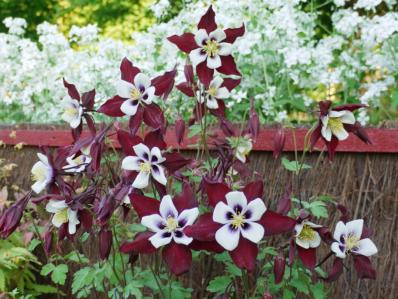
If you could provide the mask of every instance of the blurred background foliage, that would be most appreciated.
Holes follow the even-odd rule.
[[[62,31],[66,34],[73,25],[84,26],[89,24],[96,23],[101,30],[101,35],[125,41],[129,41],[132,32],[144,30],[157,21],[149,9],[150,5],[156,2],[155,0],[20,0],[0,0],[0,21],[9,16],[23,18],[28,22],[27,32],[26,36],[36,40],[37,38],[36,26],[45,21],[58,25]],[[186,1],[182,0],[174,0],[170,2],[167,14],[159,21],[164,21],[174,16],[183,8]],[[7,32],[7,28],[0,22],[0,32]]]

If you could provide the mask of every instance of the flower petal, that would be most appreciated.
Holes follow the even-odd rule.
[[[68,224],[68,232],[71,236],[72,235],[76,233],[76,227],[80,222],[77,217],[77,211],[73,210],[69,208],[68,211],[67,209],[69,223]]]
[[[220,29],[217,29],[213,31],[209,34],[209,38],[211,39],[215,39],[218,43],[219,42],[223,41],[226,37],[226,35],[224,31]]]
[[[157,147],[153,147],[150,152],[151,154],[151,162],[154,163],[158,164],[164,162],[166,159],[163,157],[162,156],[160,149]]]
[[[154,247],[157,248],[169,244],[172,240],[172,235],[170,232],[160,231],[159,231],[149,238],[149,240]]]
[[[256,198],[248,203],[245,214],[246,219],[250,221],[256,221],[260,220],[263,215],[266,211],[266,207],[264,203],[260,198]]]
[[[39,182],[34,183],[31,187],[34,192],[38,194],[45,189],[47,184],[45,183],[47,182],[41,182],[37,181]]]
[[[229,223],[231,221],[229,217],[227,217],[234,214],[234,212],[230,206],[225,204],[224,202],[218,202],[214,209],[213,214],[213,221],[218,223],[225,224]]]
[[[216,69],[220,67],[222,63],[221,64],[221,59],[219,55],[216,55],[212,57],[211,56],[207,56],[207,67],[211,69]]]
[[[220,47],[219,50],[218,54],[221,56],[226,56],[231,54],[232,50],[232,45],[228,43],[220,43],[219,46]]]
[[[216,94],[215,98],[220,99],[225,99],[229,97],[230,95],[230,93],[226,87],[222,87],[218,89]]]
[[[189,57],[192,63],[192,65],[196,66],[202,62],[206,61],[207,55],[201,48],[199,48],[190,52]]]
[[[163,185],[166,185],[167,183],[167,179],[165,176],[164,169],[162,166],[158,165],[152,165],[151,172],[154,179],[158,182]]]
[[[202,47],[209,38],[209,36],[206,31],[205,29],[201,29],[199,30],[198,30],[194,37],[195,41],[198,46],[202,48]]]
[[[47,204],[45,210],[50,213],[55,213],[67,207],[69,207],[68,206],[65,201],[66,200],[50,200]]]
[[[149,180],[149,173],[147,172],[142,171],[140,172],[139,172],[132,185],[133,187],[138,189],[142,189],[148,186]]]
[[[140,169],[141,158],[134,156],[126,156],[122,161],[122,163],[121,168],[127,170],[135,171],[139,171]]]
[[[364,223],[363,219],[358,219],[346,223],[347,234],[351,234],[354,235],[359,238],[361,237],[363,229],[363,223]]]
[[[132,116],[136,114],[138,107],[139,103],[138,100],[130,100],[128,99],[123,102],[120,107],[120,110],[126,115]]]
[[[223,83],[224,82],[222,78],[220,76],[216,76],[211,82],[209,86],[214,88],[219,89]]]
[[[333,242],[331,245],[331,250],[335,253],[337,257],[344,259],[346,256],[344,249],[342,250],[341,251],[340,244],[339,242]]]
[[[179,226],[180,228],[184,228],[185,227],[193,224],[197,218],[199,214],[199,209],[197,208],[190,208],[192,209],[187,209],[182,211],[179,215],[177,221],[178,219]]]
[[[310,270],[313,271],[315,267],[316,263],[316,251],[314,248],[306,249],[303,248],[299,246],[297,248],[297,252],[304,266]]]
[[[264,236],[264,230],[263,226],[255,222],[246,222],[244,226],[241,229],[241,233],[243,237],[249,240],[254,243],[258,243]]]
[[[217,109],[219,107],[218,104],[217,100],[215,98],[211,97],[209,97],[206,102],[207,107],[210,109]]]
[[[133,146],[134,151],[138,157],[146,161],[150,161],[150,151],[148,147],[144,144],[143,143],[139,143],[139,144]]]
[[[358,244],[358,249],[354,250],[355,249],[351,250],[355,253],[365,256],[371,256],[377,253],[378,251],[376,246],[373,242],[373,241],[368,238],[367,238],[360,240]]]
[[[173,239],[176,243],[185,245],[189,245],[193,240],[193,238],[191,237],[186,236],[182,231],[175,231],[173,235]]]
[[[239,229],[232,229],[230,225],[226,224],[216,231],[215,238],[218,244],[219,244],[227,250],[230,251],[234,250],[238,245],[240,237],[240,233]]]
[[[155,95],[155,87],[151,86],[149,87],[148,87],[143,95],[142,94],[141,101],[148,105],[151,104],[153,99]]]
[[[212,214],[210,213],[205,213],[199,217],[195,224],[191,226],[187,226],[184,230],[184,233],[188,236],[192,237],[196,240],[207,242],[211,242],[215,240],[215,234],[217,230],[222,226],[212,220]]]
[[[258,252],[258,246],[252,242],[244,238],[240,238],[239,244],[238,245],[236,249],[230,252],[230,255],[233,261],[239,268],[246,269],[249,271],[253,271],[255,269],[256,263],[256,259]]]
[[[156,251],[156,248],[152,246],[151,242],[148,240],[151,235],[152,237],[153,233],[151,232],[145,232],[141,233],[138,233],[135,237],[133,241],[129,242],[125,242],[121,245],[120,250],[121,252],[126,253],[145,253],[147,254],[152,253]]]
[[[162,255],[165,262],[169,268],[175,275],[179,275],[184,273],[188,271],[191,266],[192,260],[192,256],[191,251],[188,247],[183,245],[177,244],[173,242],[164,248]]]
[[[171,36],[167,38],[170,42],[175,44],[180,50],[186,53],[190,53],[193,50],[197,48],[197,45],[195,41],[194,36],[192,33],[185,33],[181,35],[180,36],[176,35]]]
[[[238,209],[240,211],[246,210],[247,205],[247,201],[246,197],[244,193],[240,191],[231,191],[225,195],[227,202],[228,206],[234,211],[236,211]]]
[[[118,80],[116,85],[117,95],[122,98],[129,99],[131,96],[131,91],[135,88],[133,84],[124,80]]]
[[[344,114],[340,117],[341,121],[346,124],[355,124],[356,121],[355,118],[354,114],[350,111],[348,111],[346,110]]]
[[[178,217],[178,212],[174,205],[174,204],[170,195],[167,195],[163,197],[160,204],[160,214],[162,217],[162,218],[166,220],[169,216],[176,218]]]
[[[134,86],[142,92],[146,90],[151,85],[151,81],[149,77],[146,75],[142,73],[139,73],[135,76],[134,81]]]
[[[149,229],[154,232],[157,232],[162,231],[163,226],[164,226],[163,222],[164,222],[162,217],[160,215],[156,214],[151,214],[153,215],[143,216],[140,223]]]
[[[326,141],[330,142],[332,138],[332,132],[330,128],[324,125],[323,124],[321,131],[322,136],[324,137]]]

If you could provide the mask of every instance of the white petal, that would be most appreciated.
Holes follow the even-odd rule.
[[[53,216],[51,221],[54,226],[58,228],[61,227],[62,223],[63,225],[64,223],[58,216],[57,218],[57,214],[53,215]]]
[[[340,118],[343,123],[350,124],[354,124],[356,122],[354,114],[350,111],[345,111],[345,114]]]
[[[230,224],[226,224],[219,229],[218,229],[215,235],[215,236],[217,243],[227,250],[230,251],[234,250],[234,249],[238,246],[240,237],[240,233],[239,229],[235,230],[230,228]]]
[[[304,223],[303,222],[301,223],[296,224],[294,228],[295,236],[301,235],[300,234],[304,226]]]
[[[319,228],[323,226],[321,225],[319,225],[309,221],[305,221],[305,225],[306,224],[311,227],[314,228]]]
[[[210,88],[212,87],[218,89],[219,89],[223,82],[223,80],[220,76],[216,76],[211,82],[210,84]]]
[[[226,87],[222,87],[218,89],[215,97],[218,99],[225,99],[229,97],[230,95],[230,93]]]
[[[196,67],[197,65],[206,60],[207,56],[207,54],[203,52],[201,48],[197,48],[199,49],[195,49],[190,52],[189,57],[192,63],[192,65]]]
[[[330,128],[324,125],[323,124],[321,131],[322,136],[328,141],[331,141],[332,136],[332,132]]]
[[[345,114],[347,110],[339,111],[335,111],[331,110],[330,112],[329,110],[328,116],[331,117],[335,118],[339,118],[344,115],[345,115]]]
[[[224,31],[220,29],[217,29],[215,30],[209,34],[209,38],[211,39],[215,39],[218,43],[219,42],[223,41],[226,37],[226,35]]]
[[[142,159],[146,161],[150,161],[150,151],[148,147],[144,144],[142,143],[136,144],[138,145],[133,146],[133,149],[137,156]]]
[[[373,241],[368,238],[366,238],[361,240],[360,240],[358,244],[358,249],[354,251],[355,250],[351,250],[354,252],[361,255],[366,256],[371,256],[377,253],[378,252],[377,248],[373,242]]]
[[[222,56],[227,56],[231,54],[232,50],[232,45],[228,43],[220,43],[219,46],[220,47],[219,50],[218,54]]]
[[[163,219],[160,215],[156,214],[151,214],[153,215],[150,215],[142,217],[141,224],[150,229],[151,231],[156,232],[162,231],[162,229],[160,228],[163,224]]]
[[[341,251],[340,248],[340,244],[337,242],[333,242],[331,245],[331,250],[335,253],[337,257],[341,258],[345,258],[346,256],[345,252]]]
[[[202,47],[205,41],[209,39],[209,37],[205,29],[201,29],[199,30],[198,30],[194,37],[195,41],[196,42],[198,46]]]
[[[153,236],[152,235],[149,239],[152,244],[155,248],[158,248],[162,246],[166,245],[170,243],[172,239],[172,234],[164,231],[163,231],[155,233]]]
[[[76,128],[80,125],[81,121],[80,115],[79,117],[74,119],[71,121],[70,120],[70,124],[71,128],[75,129]]]
[[[207,59],[207,67],[211,69],[215,69],[221,66],[221,59],[219,55],[216,55],[212,57],[208,56]]]
[[[329,117],[327,114],[326,116],[322,116],[321,119],[322,124],[326,127],[327,127],[328,123]]]
[[[135,115],[138,108],[139,103],[138,100],[133,100],[133,101],[128,99],[123,102],[120,108],[121,111],[126,115],[132,116]]]
[[[179,237],[178,238],[174,232],[173,237],[174,241],[179,244],[188,245],[193,241],[193,238],[191,237],[186,236],[184,233]]]
[[[116,85],[117,94],[119,97],[129,99],[131,96],[131,91],[135,88],[133,84],[129,82],[123,80],[119,80]]]
[[[247,201],[246,197],[244,193],[240,191],[232,191],[228,193],[227,193],[225,197],[226,197],[227,203],[230,208],[235,211],[236,207],[239,206],[242,210],[246,210],[247,205]]]
[[[163,157],[162,156],[160,149],[157,147],[153,147],[150,152],[151,154],[151,162],[157,164],[159,164],[165,161],[166,159]],[[154,158],[155,157],[157,158]]]
[[[309,246],[312,248],[316,248],[320,246],[321,240],[321,238],[318,232],[315,232],[315,238],[309,242]]]
[[[49,165],[49,162],[47,156],[42,154],[43,153],[37,153],[37,155],[40,161],[42,161],[45,165]]]
[[[43,190],[45,189],[47,184],[45,183],[47,182],[37,182],[33,184],[32,187],[31,187],[34,192],[38,194]]]
[[[246,156],[240,152],[238,151],[236,151],[235,156],[237,159],[244,163],[246,162]]]
[[[158,182],[163,185],[166,185],[167,183],[167,179],[165,176],[164,170],[162,166],[158,165],[153,165],[152,164],[151,173],[154,179]]]
[[[122,161],[122,163],[121,168],[126,170],[139,171],[140,169],[140,161],[142,161],[139,157],[133,156],[126,156]]]
[[[132,185],[133,187],[138,189],[142,189],[148,186],[149,180],[149,173],[141,171],[142,172],[139,172]]]
[[[210,109],[217,109],[219,107],[218,103],[216,99],[212,97],[208,97],[207,101],[206,102],[207,107]]]
[[[309,242],[305,240],[303,240],[299,238],[295,238],[295,241],[297,245],[305,249],[308,249],[310,246],[310,242]]]
[[[68,231],[71,235],[76,233],[76,227],[80,222],[77,217],[77,211],[71,210],[73,209],[69,209],[67,210],[68,214],[68,221],[69,219],[68,227]]]
[[[340,242],[341,237],[342,235],[345,236],[347,235],[347,229],[345,224],[341,221],[339,221],[336,226],[333,236],[333,237],[336,241]]]
[[[180,228],[184,228],[186,226],[192,225],[195,221],[197,218],[199,214],[199,209],[197,208],[190,208],[192,209],[187,209],[182,211],[180,215],[179,213],[178,220],[179,224],[182,220],[184,223],[184,225]]]
[[[264,230],[263,226],[255,222],[246,222],[244,227],[241,228],[241,233],[243,237],[253,242],[253,243],[257,243],[263,238],[264,234]]]
[[[149,77],[146,75],[142,73],[139,73],[135,76],[134,80],[134,84],[136,88],[140,90],[140,91],[145,90],[151,85],[151,81]]]
[[[145,93],[142,95],[141,100],[143,102],[148,105],[151,104],[153,99],[155,95],[155,87],[151,86],[150,87],[146,89]]]
[[[346,223],[347,234],[356,236],[359,238],[361,237],[363,229],[363,223],[364,223],[363,219],[358,219]]]
[[[337,138],[337,139],[341,141],[347,139],[349,136],[348,132],[343,128],[337,131],[334,131],[333,133]]]
[[[214,209],[213,214],[213,221],[219,223],[224,224],[231,223],[229,222],[232,220],[228,219],[228,214],[230,214],[230,213],[234,214],[234,213],[231,207],[225,204],[225,203],[221,201],[219,202],[218,202]]]
[[[160,215],[161,215],[163,219],[168,220],[166,219],[170,216],[174,218],[177,218],[178,216],[178,212],[174,205],[174,204],[170,195],[165,195],[162,199],[160,205]]]
[[[47,203],[46,207],[46,211],[50,213],[55,213],[67,207],[69,207],[68,206],[65,201],[66,200],[51,200]]]
[[[262,216],[266,211],[266,207],[264,203],[260,198],[256,198],[248,203],[247,206],[245,214],[246,215],[246,219],[252,221],[256,221],[260,220]],[[249,211],[250,215],[248,213]]]

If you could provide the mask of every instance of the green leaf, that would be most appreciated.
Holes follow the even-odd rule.
[[[51,276],[51,278],[53,282],[59,284],[64,285],[66,280],[68,270],[68,266],[65,264],[58,264],[53,270]]]
[[[214,293],[220,293],[225,291],[228,286],[231,282],[231,278],[228,276],[219,276],[212,279],[207,287],[207,289],[208,291]]]
[[[295,298],[295,294],[290,290],[286,288],[285,288],[283,292],[283,299],[291,299]]]
[[[73,251],[64,256],[64,260],[65,259],[75,262],[80,263],[89,263],[89,260],[82,254],[77,252],[77,251]]]
[[[36,239],[32,239],[28,246],[28,248],[27,248],[29,251],[33,251],[41,242],[40,240]]]
[[[394,108],[394,110],[398,108],[398,91],[396,90],[395,89],[392,93],[391,98],[391,106],[393,110]]]
[[[134,223],[129,226],[130,231],[135,232],[143,232],[147,230],[148,229],[144,226],[138,223]]]
[[[302,171],[304,169],[310,169],[311,167],[310,165],[306,164],[301,164],[297,161],[293,160],[294,161],[291,161],[286,158],[282,158],[282,164],[285,169],[289,171],[294,172],[295,172],[297,175],[301,167]]]
[[[328,212],[326,206],[325,208],[326,204],[323,202],[319,201],[315,201],[310,203],[309,208],[312,214],[316,217],[321,218],[319,217],[326,218],[328,217]]]
[[[33,284],[29,286],[37,292],[41,294],[48,294],[57,293],[58,291],[58,289],[57,288],[50,285],[43,285],[37,284]]]
[[[45,265],[44,265],[41,270],[40,274],[44,276],[48,275],[50,273],[54,270],[55,266],[53,263],[49,263]]]
[[[91,267],[85,267],[87,268],[83,268],[74,273],[73,277],[72,288],[72,294],[75,294],[85,286],[87,285],[87,276],[88,276],[90,272],[94,272]]]
[[[0,292],[2,292],[6,291],[5,286],[6,288],[5,283],[5,275],[3,271],[1,269],[0,271]]]
[[[232,263],[228,262],[227,264],[226,262],[226,265],[228,273],[233,274],[231,275],[236,276],[241,277],[242,276],[242,272],[237,266]]]
[[[190,126],[190,130],[188,134],[188,138],[192,138],[194,136],[198,135],[201,131],[201,126],[197,124]]]
[[[89,233],[88,232],[84,232],[79,238],[80,241],[84,243],[84,242],[88,240],[89,236]]]
[[[295,288],[299,291],[308,295],[309,293],[308,287],[305,282],[299,279],[292,279],[289,284]]]
[[[322,299],[326,298],[326,293],[324,289],[324,285],[321,283],[319,282],[317,283],[311,287],[311,291],[315,299]]]

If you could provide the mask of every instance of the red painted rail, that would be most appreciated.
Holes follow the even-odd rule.
[[[61,129],[0,129],[0,143],[11,145],[22,143],[29,146],[45,146],[56,147],[68,145],[72,142],[72,137],[69,130]],[[341,142],[337,151],[342,152],[386,153],[398,153],[398,129],[367,128],[367,132],[373,144],[369,145],[365,144],[355,136],[351,136],[348,140]],[[260,131],[258,139],[254,146],[254,151],[273,151],[273,138],[277,129],[265,128]],[[293,131],[296,139],[297,148],[299,151],[303,150],[304,139],[307,129],[300,128],[293,130],[286,130],[286,138],[285,151],[294,151],[295,147],[294,144]],[[165,139],[168,145],[172,147],[178,147],[174,131],[171,127],[166,133]],[[179,146],[181,149],[188,150],[192,149],[196,138],[190,139],[185,138],[183,144]],[[316,147],[321,150],[324,145],[320,141]],[[113,139],[115,147],[121,147],[115,139]],[[82,134],[88,134],[87,131]]]

